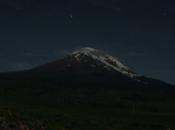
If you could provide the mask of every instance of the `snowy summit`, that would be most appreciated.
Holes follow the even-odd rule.
[[[80,62],[82,61],[87,57],[91,58],[91,59],[95,60],[99,63],[103,64],[104,68],[110,70],[116,71],[126,75],[130,77],[134,77],[138,75],[137,74],[129,69],[128,67],[121,63],[118,59],[113,57],[113,56],[110,55],[93,48],[87,47],[74,51],[71,55],[76,59],[76,60]]]

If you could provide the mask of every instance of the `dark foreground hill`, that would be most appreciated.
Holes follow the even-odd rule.
[[[174,94],[175,90],[174,86],[167,83],[140,75],[130,69],[115,58],[98,50],[91,48],[83,48],[71,54],[60,60],[40,66],[30,70],[18,72],[4,73],[0,73],[0,104],[1,108],[0,115],[0,128],[3,130],[12,130],[12,126],[16,130],[20,129],[35,130],[106,130],[158,130],[175,129],[174,121],[175,123],[175,96]],[[27,127],[22,129],[21,125]]]

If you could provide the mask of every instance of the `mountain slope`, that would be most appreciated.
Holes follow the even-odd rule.
[[[161,81],[150,78],[148,78],[138,74],[130,69],[130,68],[121,63],[118,59],[112,56],[101,51],[97,50],[93,48],[85,47],[87,48],[82,48],[73,52],[62,59],[46,64],[37,67],[30,70],[19,72],[1,74],[1,77],[6,79],[24,79],[37,80],[41,80],[53,83],[61,86],[65,86],[69,87],[74,86],[85,86],[89,85],[114,87],[123,86],[129,87],[138,86],[150,86],[148,87],[155,86],[153,87],[160,86],[172,86],[169,84],[165,83]]]

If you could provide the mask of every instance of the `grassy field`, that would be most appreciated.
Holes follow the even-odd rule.
[[[54,107],[52,106],[31,106],[24,105],[13,108],[9,106],[7,107],[1,108],[1,120],[5,120],[10,127],[10,124],[14,124],[17,126],[23,123],[28,127],[35,128],[36,130],[44,128],[48,130],[103,130],[165,130],[169,128],[175,129],[174,121],[175,115],[171,113],[158,113],[140,112],[136,112],[121,110],[114,108],[109,108],[95,107],[75,105],[62,105]],[[3,128],[3,126],[0,127]]]
[[[171,93],[175,92],[166,92],[162,90],[150,89],[145,88],[143,89],[134,89],[121,87],[113,88],[105,87],[107,88],[89,88],[91,89],[83,88],[61,88],[44,83],[34,83],[24,82],[19,84],[15,80],[15,83],[3,81],[1,86],[0,95],[0,129],[3,130],[171,130],[175,130],[175,106],[174,102],[175,96]]]

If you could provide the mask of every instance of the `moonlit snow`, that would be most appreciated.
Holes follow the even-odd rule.
[[[81,62],[81,56],[84,55],[90,57],[95,60],[96,60],[102,64],[103,64],[104,68],[107,69],[114,70],[126,75],[130,77],[133,77],[138,76],[136,73],[132,72],[129,68],[124,65],[118,60],[112,56],[104,53],[96,49],[88,47],[85,47],[73,52],[72,55],[73,56],[77,59],[77,61]]]

